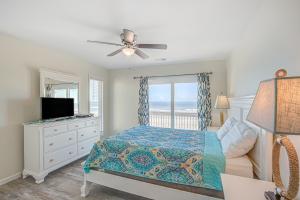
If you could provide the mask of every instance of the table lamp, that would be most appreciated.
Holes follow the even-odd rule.
[[[217,96],[215,104],[215,109],[229,109],[229,102],[227,97],[221,94],[222,95]],[[224,113],[222,110],[220,113],[220,119],[221,127],[224,123]]]
[[[281,69],[276,72],[276,78],[260,82],[258,90],[251,108],[247,117],[247,120],[268,131],[275,135],[272,157],[273,179],[276,186],[275,193],[271,192],[266,192],[264,196],[268,199],[282,199],[293,199],[297,196],[299,185],[299,166],[297,153],[292,143],[286,135],[300,135],[300,77],[286,77],[287,73],[284,69]],[[279,160],[281,147],[284,147],[287,152],[289,163],[290,174],[288,188],[285,188],[280,175],[280,169]]]

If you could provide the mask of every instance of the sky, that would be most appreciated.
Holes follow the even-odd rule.
[[[197,100],[197,83],[176,83],[175,86],[175,102],[196,102]],[[171,100],[171,84],[161,84],[157,85],[149,85],[149,101],[151,102],[155,102],[159,101],[164,102],[170,102]]]

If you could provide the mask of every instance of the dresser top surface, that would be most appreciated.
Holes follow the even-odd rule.
[[[22,124],[25,126],[43,126],[48,125],[61,124],[72,123],[76,123],[81,121],[94,120],[99,118],[97,117],[79,117],[81,118],[74,117],[70,117],[72,118],[58,119],[40,120],[30,121],[32,122],[26,122]]]

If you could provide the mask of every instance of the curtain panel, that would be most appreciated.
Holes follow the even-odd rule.
[[[149,125],[149,90],[148,81],[148,77],[144,77],[140,79],[139,97],[139,101],[138,116],[138,120],[140,125]]]
[[[198,129],[202,131],[207,130],[207,127],[210,126],[212,119],[211,111],[212,109],[211,102],[210,83],[209,78],[209,74],[205,73],[201,73],[197,75],[198,87],[197,104],[198,124]]]

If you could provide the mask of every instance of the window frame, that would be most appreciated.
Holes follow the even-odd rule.
[[[88,81],[88,112],[91,113],[90,96],[91,92],[90,94],[90,80],[94,80],[98,81],[102,83],[101,85],[102,87],[100,91],[101,91],[101,101],[99,105],[98,106],[100,105],[98,112],[98,116],[96,117],[100,118],[100,131],[103,132],[104,130],[104,112],[103,107],[104,109],[103,105],[104,99],[103,93],[104,95],[104,80],[101,78],[96,76],[90,75],[89,74]]]

